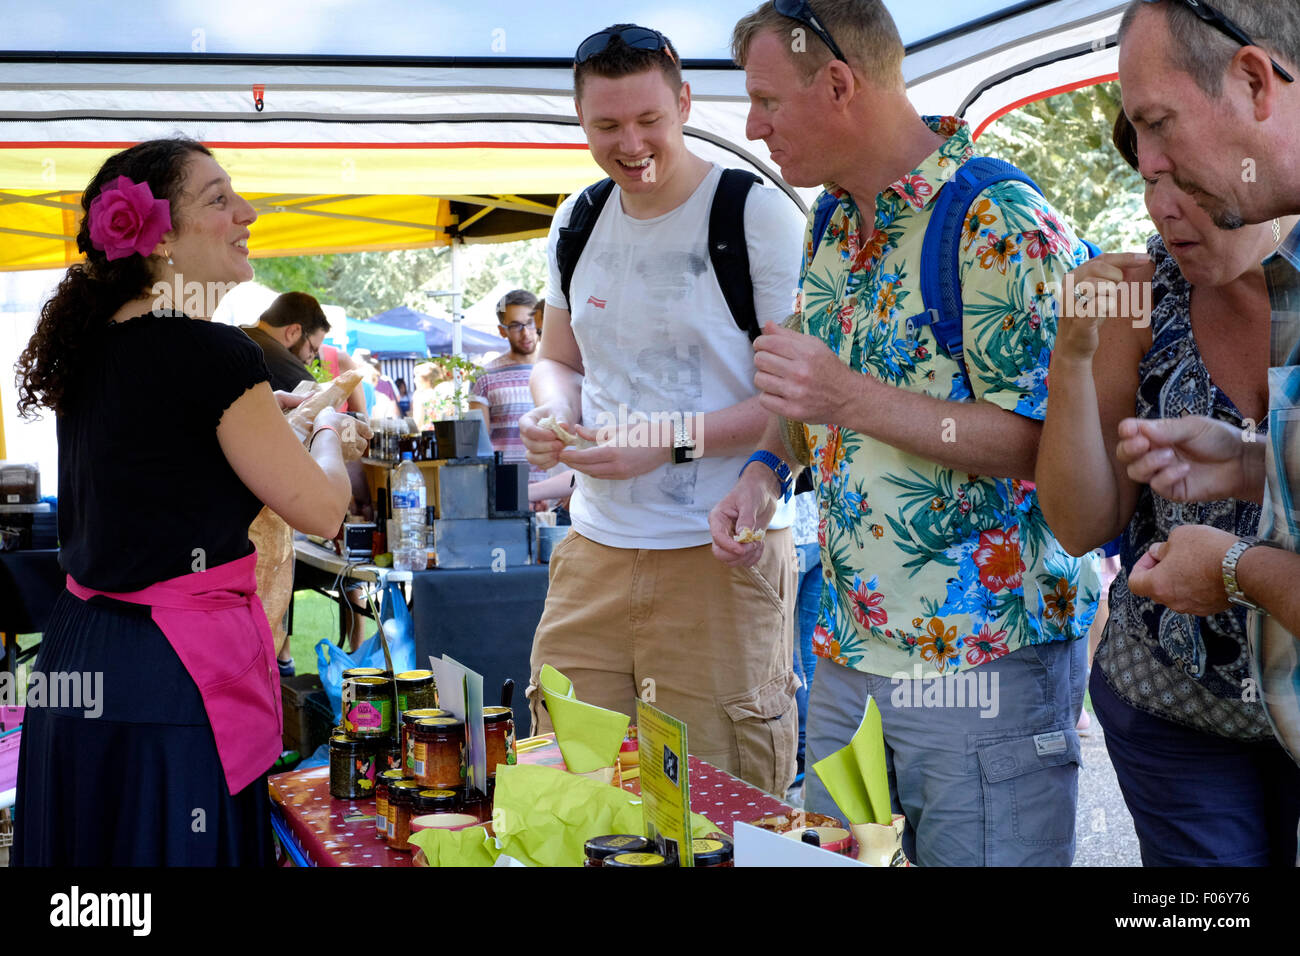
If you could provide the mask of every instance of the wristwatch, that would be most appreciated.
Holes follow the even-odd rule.
[[[678,421],[674,423],[673,464],[684,464],[695,459],[695,443],[691,438],[686,423]]]
[[[1230,603],[1264,614],[1268,613],[1266,609],[1250,599],[1240,590],[1237,579],[1237,567],[1242,556],[1248,550],[1255,545],[1274,546],[1269,542],[1252,536],[1240,539],[1228,549],[1222,561],[1222,575],[1227,598]]]

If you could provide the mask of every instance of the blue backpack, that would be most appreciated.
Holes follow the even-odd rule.
[[[1041,189],[1024,173],[1010,163],[991,157],[974,157],[963,164],[936,196],[923,242],[921,282],[923,313],[913,321],[931,326],[937,346],[958,364],[968,392],[974,395],[963,355],[963,307],[960,282],[959,242],[970,208],[976,197],[992,186],[1005,181],[1014,181],[1026,184],[1042,195]],[[819,246],[839,201],[831,194],[823,192],[814,210],[812,237],[814,251]],[[1104,545],[1103,551],[1108,557],[1118,554],[1119,538]],[[1100,248],[1086,240],[1080,239],[1092,259],[1101,253]]]
[[[974,394],[963,357],[963,308],[960,283],[959,248],[963,227],[975,198],[993,185],[1006,181],[1020,181],[1042,195],[1041,191],[1027,175],[1010,163],[990,157],[975,157],[965,162],[937,194],[923,242],[921,288],[924,312],[915,319],[921,324],[931,326],[937,346],[959,365],[968,390]],[[833,195],[823,192],[815,207],[812,233],[814,250],[819,246],[838,202]],[[1090,258],[1100,254],[1100,248],[1082,239]]]

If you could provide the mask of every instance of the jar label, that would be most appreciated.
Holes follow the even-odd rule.
[[[345,730],[353,733],[360,732],[381,733],[391,728],[390,711],[392,702],[385,700],[372,701],[364,700],[354,702],[350,708],[345,708],[343,714]]]
[[[356,758],[354,762],[357,780],[356,781],[357,788],[364,791],[369,791],[373,789],[376,769],[376,763],[374,754]]]
[[[412,764],[414,771],[416,777],[423,777],[425,773],[425,767],[427,759],[427,745],[421,742],[415,742],[413,749],[413,757]]]

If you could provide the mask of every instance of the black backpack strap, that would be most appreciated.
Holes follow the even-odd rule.
[[[736,324],[753,341],[761,334],[756,313],[744,225],[744,208],[749,190],[760,179],[751,172],[737,169],[724,169],[712,201],[708,231],[708,250],[717,281]]]
[[[567,225],[559,229],[556,247],[556,256],[561,278],[561,291],[572,312],[572,304],[570,300],[570,284],[579,259],[590,237],[601,212],[611,193],[614,185],[612,179],[607,178],[586,188],[575,202]]]

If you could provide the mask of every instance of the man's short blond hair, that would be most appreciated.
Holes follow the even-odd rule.
[[[882,0],[809,0],[809,4],[820,23],[848,58],[851,67],[881,86],[903,88],[902,65],[905,50],[895,23]],[[789,40],[792,61],[807,83],[835,55],[808,25],[777,12],[774,3],[769,0],[737,23],[733,31],[732,52],[734,60],[743,68],[752,42],[759,34],[771,32]]]

